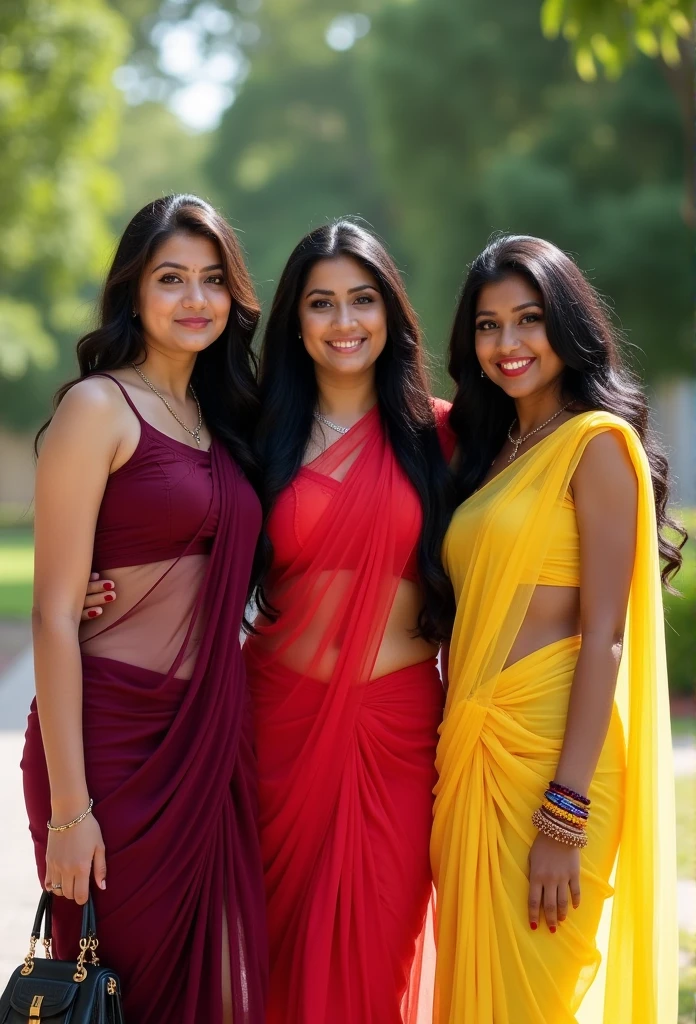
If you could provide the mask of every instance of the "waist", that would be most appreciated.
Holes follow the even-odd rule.
[[[151,541],[122,543],[115,542],[103,543],[96,536],[93,551],[92,572],[104,572],[113,569],[144,565],[157,562],[177,559],[186,555],[210,554],[213,541],[213,537],[203,537],[192,541],[168,542],[154,545]]]

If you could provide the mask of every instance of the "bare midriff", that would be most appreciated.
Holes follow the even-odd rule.
[[[509,666],[529,655],[560,640],[580,634],[580,591],[578,587],[564,586],[538,585],[534,591],[524,620],[508,656],[505,667]]]

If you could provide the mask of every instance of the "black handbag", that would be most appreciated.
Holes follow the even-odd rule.
[[[31,1024],[42,1021],[48,1024],[124,1024],[119,979],[113,971],[100,965],[96,952],[98,945],[93,901],[91,895],[84,907],[79,954],[76,961],[56,960],[51,955],[53,894],[45,891],[40,900],[31,936],[29,951],[22,965],[15,970],[0,1000],[0,1024]],[[36,958],[36,946],[40,937],[42,921],[44,921],[44,945],[47,959]]]

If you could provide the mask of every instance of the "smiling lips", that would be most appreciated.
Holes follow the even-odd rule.
[[[522,375],[531,366],[535,359],[531,357],[526,357],[521,359],[501,361],[496,364],[502,373],[508,377],[513,377]]]
[[[366,339],[362,337],[352,337],[354,338],[330,339],[325,342],[333,349],[346,352],[356,351]]]
[[[197,329],[199,330],[205,327],[212,322],[209,318],[194,317],[179,319],[176,322],[185,327],[191,329]]]

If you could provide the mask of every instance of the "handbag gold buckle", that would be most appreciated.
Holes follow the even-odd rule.
[[[36,951],[37,940],[33,935],[30,941],[30,948],[28,953],[24,960],[24,964],[20,972],[22,976],[27,976],[31,974],[34,968],[34,962]]]
[[[30,1006],[29,1019],[29,1024],[33,1021],[37,1021],[40,1020],[40,1013],[42,1004],[44,1000],[44,995],[35,995]]]

